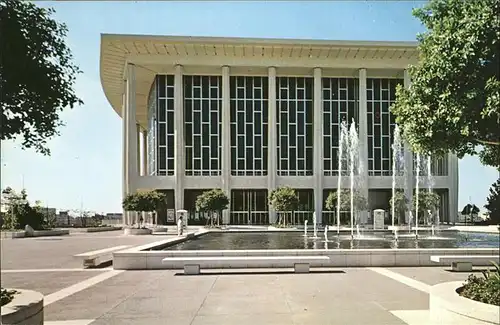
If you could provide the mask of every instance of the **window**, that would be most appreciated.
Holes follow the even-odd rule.
[[[388,176],[392,174],[392,169],[393,153],[392,146],[394,139],[395,120],[390,111],[390,107],[395,100],[396,85],[404,83],[402,79],[377,79],[367,78],[367,103],[368,137],[368,143],[369,175],[378,176]]]
[[[339,170],[338,165],[338,160],[339,144],[341,136],[341,124],[344,120],[349,126],[354,119],[357,128],[359,125],[359,83],[358,79],[350,78],[322,78],[323,109],[323,124],[324,157],[324,176],[331,176],[338,175]],[[347,173],[347,164],[342,164],[341,173]]]
[[[186,168],[185,173],[189,176],[217,176],[221,175],[221,132],[222,114],[221,110],[222,104],[222,88],[220,76],[192,76],[184,75],[184,104],[185,108],[184,115],[186,154]]]
[[[174,135],[175,114],[174,99],[174,75],[158,75],[156,79],[156,94],[158,94],[157,101],[156,117],[157,117],[155,132],[155,139],[152,141],[156,141],[157,148],[157,175],[166,176],[174,175],[174,148],[175,144]],[[156,147],[153,143],[150,143],[150,147]]]
[[[263,118],[268,114],[267,107],[267,97],[268,77],[261,77],[233,76],[230,79],[230,108],[231,114],[230,118],[231,128],[231,175],[240,176],[260,176],[267,175],[267,160],[256,159],[256,158],[267,157],[267,134],[268,130],[267,117]],[[266,141],[261,141],[264,137]]]
[[[277,136],[277,171],[279,176],[304,176],[313,174],[313,115],[313,78],[295,77],[276,77],[276,92],[277,120],[278,124],[276,138]]]

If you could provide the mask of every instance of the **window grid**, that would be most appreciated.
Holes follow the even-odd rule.
[[[157,149],[157,176],[174,176],[174,150],[175,146],[174,129],[175,118],[174,93],[174,83],[175,79],[173,75],[158,75],[156,80],[157,90],[157,109],[156,113],[157,125],[156,135]]]
[[[184,75],[184,114],[186,157],[186,168],[185,173],[189,176],[217,176],[221,175],[221,160],[222,108],[222,80],[221,76],[196,76]]]
[[[381,79],[367,78],[367,102],[368,134],[368,172],[370,176],[390,176],[392,173],[392,152],[393,134],[396,123],[394,117],[390,112],[390,107],[395,100],[396,90],[396,86],[403,83],[403,79]]]
[[[157,149],[156,144],[157,120],[157,90],[156,92],[157,84],[157,79],[154,84],[149,95],[148,102],[148,157],[148,171],[145,173],[151,175],[156,175],[156,157]]]
[[[313,174],[313,79],[305,77],[276,77],[277,109],[277,137],[278,141],[277,146],[277,174],[280,176],[308,176]]]
[[[231,143],[231,175],[240,176],[263,176],[267,175],[268,140],[268,81],[267,77],[256,77],[235,76],[230,77]]]
[[[447,154],[443,156],[435,157],[431,158],[431,172],[432,176],[448,176],[448,159]],[[420,176],[427,175],[427,156],[421,156],[420,169]],[[416,153],[413,153],[413,174],[416,175],[416,170],[417,164]]]
[[[325,176],[334,176],[338,175],[338,158],[340,135],[340,126],[342,121],[346,121],[349,126],[353,118],[358,129],[359,127],[359,80],[354,78],[322,78],[323,114],[323,132],[324,150],[323,167]],[[347,165],[343,164],[343,173],[347,172]]]

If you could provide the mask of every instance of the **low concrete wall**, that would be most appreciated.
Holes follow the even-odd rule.
[[[69,230],[65,229],[51,229],[49,230],[36,230],[34,231],[33,236],[28,236],[25,231],[2,231],[1,234],[1,238],[4,239],[22,238],[29,237],[35,237],[54,236],[69,235]]]
[[[13,301],[1,307],[1,318],[2,324],[9,325],[19,324],[34,325],[43,325],[44,321],[44,312],[43,295],[35,291],[27,290],[13,289],[19,292],[14,297]]]
[[[113,231],[122,230],[122,227],[115,227],[111,226],[109,227],[102,227],[86,228],[86,232],[91,233],[96,232],[100,232]]]
[[[181,269],[183,264],[178,262],[167,264],[162,264],[162,259],[168,257],[216,256],[311,256],[322,255],[330,257],[330,261],[321,263],[313,262],[311,266],[328,267],[392,267],[399,266],[403,267],[426,266],[449,266],[448,262],[436,263],[430,261],[430,256],[435,255],[499,255],[498,249],[486,248],[419,249],[330,249],[302,250],[298,249],[286,250],[211,250],[189,251],[165,250],[150,250],[156,247],[171,245],[186,240],[191,237],[202,235],[210,231],[204,231],[157,242],[114,253],[113,266],[116,269],[130,270],[137,269]],[[279,262],[274,264],[252,265],[256,267],[279,267]],[[220,263],[215,262],[212,268],[218,268]]]
[[[33,237],[54,236],[70,235],[69,234],[69,230],[63,229],[52,229],[50,230],[35,230],[34,233]]]
[[[458,281],[439,284],[431,287],[429,303],[430,313],[430,319],[433,324],[473,324],[475,325],[498,324],[500,317],[500,307],[483,303],[466,298],[459,295],[456,290],[462,286],[464,282]]]
[[[152,230],[151,229],[135,228],[125,228],[124,230],[124,234],[127,235],[148,235],[152,234]]]
[[[22,238],[25,237],[25,232],[23,231],[1,231],[1,238],[4,239]]]

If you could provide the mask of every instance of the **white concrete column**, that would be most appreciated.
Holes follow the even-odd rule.
[[[365,185],[360,188],[361,193],[366,199],[368,202],[369,194],[368,159],[368,138],[367,101],[367,70],[363,68],[359,70],[359,145],[359,152],[362,169],[360,172],[361,184]],[[368,211],[362,211],[360,214],[360,223],[363,224],[368,222]]]
[[[127,150],[128,150],[127,141],[128,116],[126,108],[127,108],[126,103],[126,87],[124,87],[124,93],[122,97],[122,201],[129,192],[128,189],[128,158],[127,160],[128,155]],[[122,222],[124,225],[128,225],[128,212],[122,209]]]
[[[277,130],[276,107],[276,67],[269,67],[268,70],[268,189],[269,193],[276,188],[277,162]],[[274,224],[277,220],[275,211],[270,205],[269,210],[269,222]]]
[[[132,64],[128,64],[127,68],[125,100],[124,125],[125,158],[126,178],[125,195],[132,193],[136,190],[135,186],[135,182],[138,176],[138,160],[136,156],[138,152],[137,144],[136,109],[136,89],[135,66]],[[127,224],[132,224],[131,213],[126,213]]]
[[[313,156],[314,193],[315,203],[315,210],[318,225],[322,223],[323,193],[323,119],[322,96],[322,70],[319,68],[314,68],[314,92],[313,101],[314,112],[313,119],[314,123],[313,125],[314,133]]]
[[[175,179],[175,209],[178,210],[183,209],[184,201],[184,192],[183,181],[185,173],[185,165],[184,158],[185,154],[184,131],[184,111],[183,107],[184,102],[183,93],[183,67],[180,65],[175,66],[174,93],[174,107],[175,111],[174,116],[174,139],[175,143],[174,156],[175,157],[174,162],[175,169],[174,173]]]
[[[142,174],[140,175],[147,176],[148,174],[148,134],[147,130],[143,130],[142,133],[142,144],[143,142],[142,151]]]
[[[410,149],[410,145],[405,141],[404,146],[404,156],[405,182],[406,185],[404,191],[407,198],[409,202],[410,208],[412,205],[414,184],[413,165],[413,153]],[[411,79],[409,73],[406,68],[404,71],[404,87],[409,88],[411,84]],[[409,220],[409,212],[405,212],[405,220],[408,224]]]
[[[140,124],[136,123],[136,144],[137,152],[136,152],[138,176],[142,175],[141,166],[141,154],[142,150],[141,143],[141,138],[142,134],[141,132],[141,128]]]
[[[449,186],[448,188],[449,196],[448,201],[449,199],[449,220],[452,224],[456,224],[457,212],[459,211],[458,200],[459,181],[458,158],[455,154],[448,154],[448,182]]]
[[[222,189],[228,198],[231,198],[230,187],[231,153],[231,149],[230,136],[231,138],[230,123],[230,70],[228,66],[223,66],[222,69],[222,151],[221,167],[222,169]],[[222,220],[223,224],[229,224],[230,220],[230,209],[228,209],[223,211]]]

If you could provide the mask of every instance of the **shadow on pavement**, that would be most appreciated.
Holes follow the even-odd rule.
[[[182,273],[176,273],[175,276],[201,276],[218,275],[220,276],[225,275],[229,276],[234,275],[265,275],[288,274],[298,275],[317,274],[345,274],[345,271],[333,270],[312,270],[308,273],[296,273],[293,271],[272,271],[274,270],[266,271],[253,271],[250,269],[243,271],[232,271],[228,272],[222,271],[201,271],[200,274],[194,275],[189,275]]]

